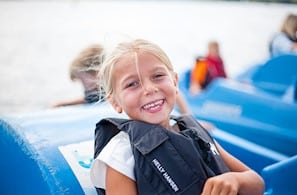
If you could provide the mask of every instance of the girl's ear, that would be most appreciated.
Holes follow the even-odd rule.
[[[123,113],[121,112],[123,111],[120,105],[118,105],[118,104],[115,100],[110,94],[107,98],[110,103],[115,110],[119,113]]]

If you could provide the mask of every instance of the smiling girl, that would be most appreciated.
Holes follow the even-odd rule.
[[[216,142],[210,136],[191,116],[184,116],[173,124],[171,120],[171,113],[174,107],[178,93],[178,76],[174,71],[170,61],[162,49],[158,46],[145,40],[138,39],[130,42],[120,43],[111,54],[107,56],[102,66],[100,74],[100,80],[103,84],[107,98],[115,110],[119,113],[125,112],[131,120],[104,119],[97,123],[95,143],[95,159],[91,171],[91,179],[99,193],[128,195],[141,194],[202,194],[206,195],[225,194],[263,194],[264,184],[260,176],[226,151]],[[205,159],[214,159],[209,162]],[[204,148],[209,149],[206,153]]]

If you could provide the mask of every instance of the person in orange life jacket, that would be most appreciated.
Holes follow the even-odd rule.
[[[221,57],[220,58],[219,46],[218,42],[214,41],[210,41],[208,44],[208,52],[206,56],[204,57],[198,57],[196,60],[195,66],[191,72],[190,84],[190,88],[189,89],[192,94],[196,94],[200,92],[203,89],[207,87],[209,83],[215,79],[215,78],[220,77],[226,78],[227,76],[225,70],[223,61]]]
[[[100,78],[108,101],[118,113],[125,112],[130,119],[151,124],[160,126],[171,132],[179,132],[179,126],[170,124],[170,116],[176,101],[176,97],[178,93],[178,78],[169,59],[162,49],[155,44],[145,40],[139,39],[121,43],[105,58],[100,71]],[[91,180],[96,187],[105,189],[106,194],[111,195],[117,194],[126,195],[137,195],[137,181],[134,174],[134,170],[135,162],[128,133],[120,130],[105,146],[93,162],[91,170]],[[219,153],[230,171],[217,176],[212,177],[207,180],[203,189],[202,195],[209,195],[224,194],[228,195],[237,194],[263,194],[264,186],[262,178],[256,173],[226,151],[217,143],[215,143]],[[151,134],[151,136],[159,136]]]

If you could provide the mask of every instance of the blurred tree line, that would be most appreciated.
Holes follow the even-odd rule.
[[[261,0],[263,1],[259,0],[252,0],[250,1],[261,2],[268,2],[283,3],[297,3],[297,0]]]
[[[288,3],[297,4],[297,0],[236,0],[239,1],[245,1],[256,2],[260,2],[275,3]],[[225,0],[228,1],[235,1],[233,0]]]

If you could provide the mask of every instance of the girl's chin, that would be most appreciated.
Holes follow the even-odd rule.
[[[160,125],[165,123],[165,121],[169,120],[167,119],[156,116],[152,116],[150,117],[143,120],[143,121],[148,123],[155,124],[159,124]]]

